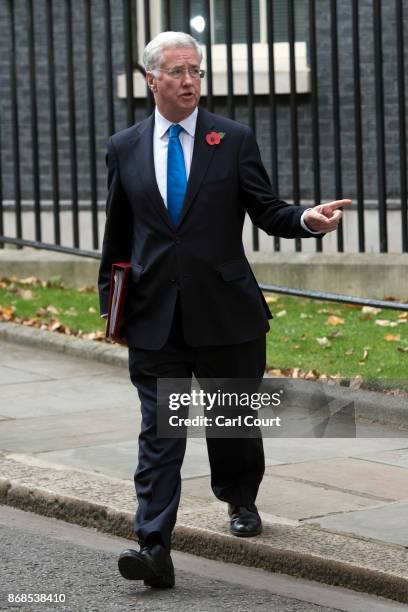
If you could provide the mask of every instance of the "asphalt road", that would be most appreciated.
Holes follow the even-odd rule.
[[[122,579],[117,570],[117,554],[123,547],[135,547],[135,543],[69,524],[0,505],[0,612],[19,609],[28,612],[65,611],[74,612],[153,611],[204,612],[229,610],[250,612],[254,611],[305,612],[331,612],[335,610],[383,612],[408,608],[387,600],[285,576],[271,574],[263,571],[199,558],[194,556],[175,552],[173,556],[176,569],[176,588],[164,591],[148,589],[140,582],[129,582]],[[9,601],[11,595],[23,594],[60,596],[65,602],[13,603]]]

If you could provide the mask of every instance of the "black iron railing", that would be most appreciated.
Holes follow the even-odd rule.
[[[353,197],[353,228],[339,227],[336,250],[408,252],[406,106],[405,97],[405,26],[408,19],[408,0],[383,3],[373,0],[362,3],[351,0],[199,0],[0,0],[0,244],[29,240],[79,249],[99,249],[103,225],[103,205],[106,181],[103,155],[108,136],[151,113],[154,105],[150,92],[134,76],[143,73],[140,54],[146,41],[163,29],[183,29],[198,37],[206,52],[206,93],[201,102],[208,109],[247,123],[255,131],[276,195],[297,205]],[[309,87],[298,92],[298,44],[305,43]],[[240,77],[235,52],[239,45],[246,50],[244,86]],[[257,228],[253,227],[251,249],[263,248]],[[226,59],[220,94],[220,45]],[[277,79],[282,77],[282,60],[287,83],[283,90]],[[282,250],[282,241],[271,238],[274,250]],[[315,251],[324,251],[325,243],[316,238]],[[302,250],[302,240],[296,239],[293,249]],[[202,28],[193,25],[200,16]]]

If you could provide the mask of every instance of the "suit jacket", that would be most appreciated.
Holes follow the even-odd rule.
[[[126,304],[126,333],[128,345],[148,349],[160,349],[166,342],[172,322],[177,294],[180,298],[184,336],[187,343],[193,346],[224,345],[246,342],[261,336],[268,331],[270,312],[245,256],[242,240],[244,218],[247,211],[255,225],[272,235],[288,238],[312,236],[300,226],[300,216],[306,208],[287,204],[274,196],[267,173],[262,163],[257,143],[250,129],[232,120],[212,114],[199,107],[192,162],[185,199],[178,225],[173,226],[156,183],[153,155],[154,114],[141,122],[112,136],[109,140],[107,156],[108,178],[107,215],[99,278],[101,313],[107,312],[111,266],[113,262],[131,261],[131,278]],[[219,145],[208,145],[206,135],[209,131],[226,132]]]

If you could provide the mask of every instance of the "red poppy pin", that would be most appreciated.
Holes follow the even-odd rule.
[[[221,141],[225,136],[225,132],[217,132],[213,131],[206,134],[206,141],[210,146],[219,145]]]

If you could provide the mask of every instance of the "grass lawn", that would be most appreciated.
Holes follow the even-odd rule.
[[[267,368],[281,370],[283,374],[304,376],[308,372],[310,378],[317,378],[322,375],[348,377],[361,376],[365,379],[408,379],[408,313],[391,310],[378,310],[278,295],[268,294],[267,298],[274,316],[267,339]],[[23,281],[1,279],[0,284],[0,320],[11,320],[56,331],[81,335],[88,334],[90,338],[103,338],[104,322],[99,317],[98,299],[96,291],[92,288],[74,289],[62,287],[57,279],[46,284],[34,279]]]
[[[45,328],[57,331],[75,334],[102,332],[105,328],[105,322],[100,319],[98,296],[95,289],[85,287],[80,290],[61,286],[60,281],[56,278],[46,284],[34,279],[25,279],[30,282],[24,282],[6,279],[0,279],[0,319],[7,319],[10,315],[15,320],[38,327],[42,325]],[[13,314],[8,311],[10,307],[14,310]]]
[[[267,363],[269,368],[298,368],[303,371],[316,370],[318,375],[349,377],[361,376],[365,379],[408,379],[408,313],[399,311],[371,309],[358,306],[316,301],[286,296],[272,296],[268,299],[276,303],[270,304],[274,317],[271,323],[271,330],[267,338]]]

